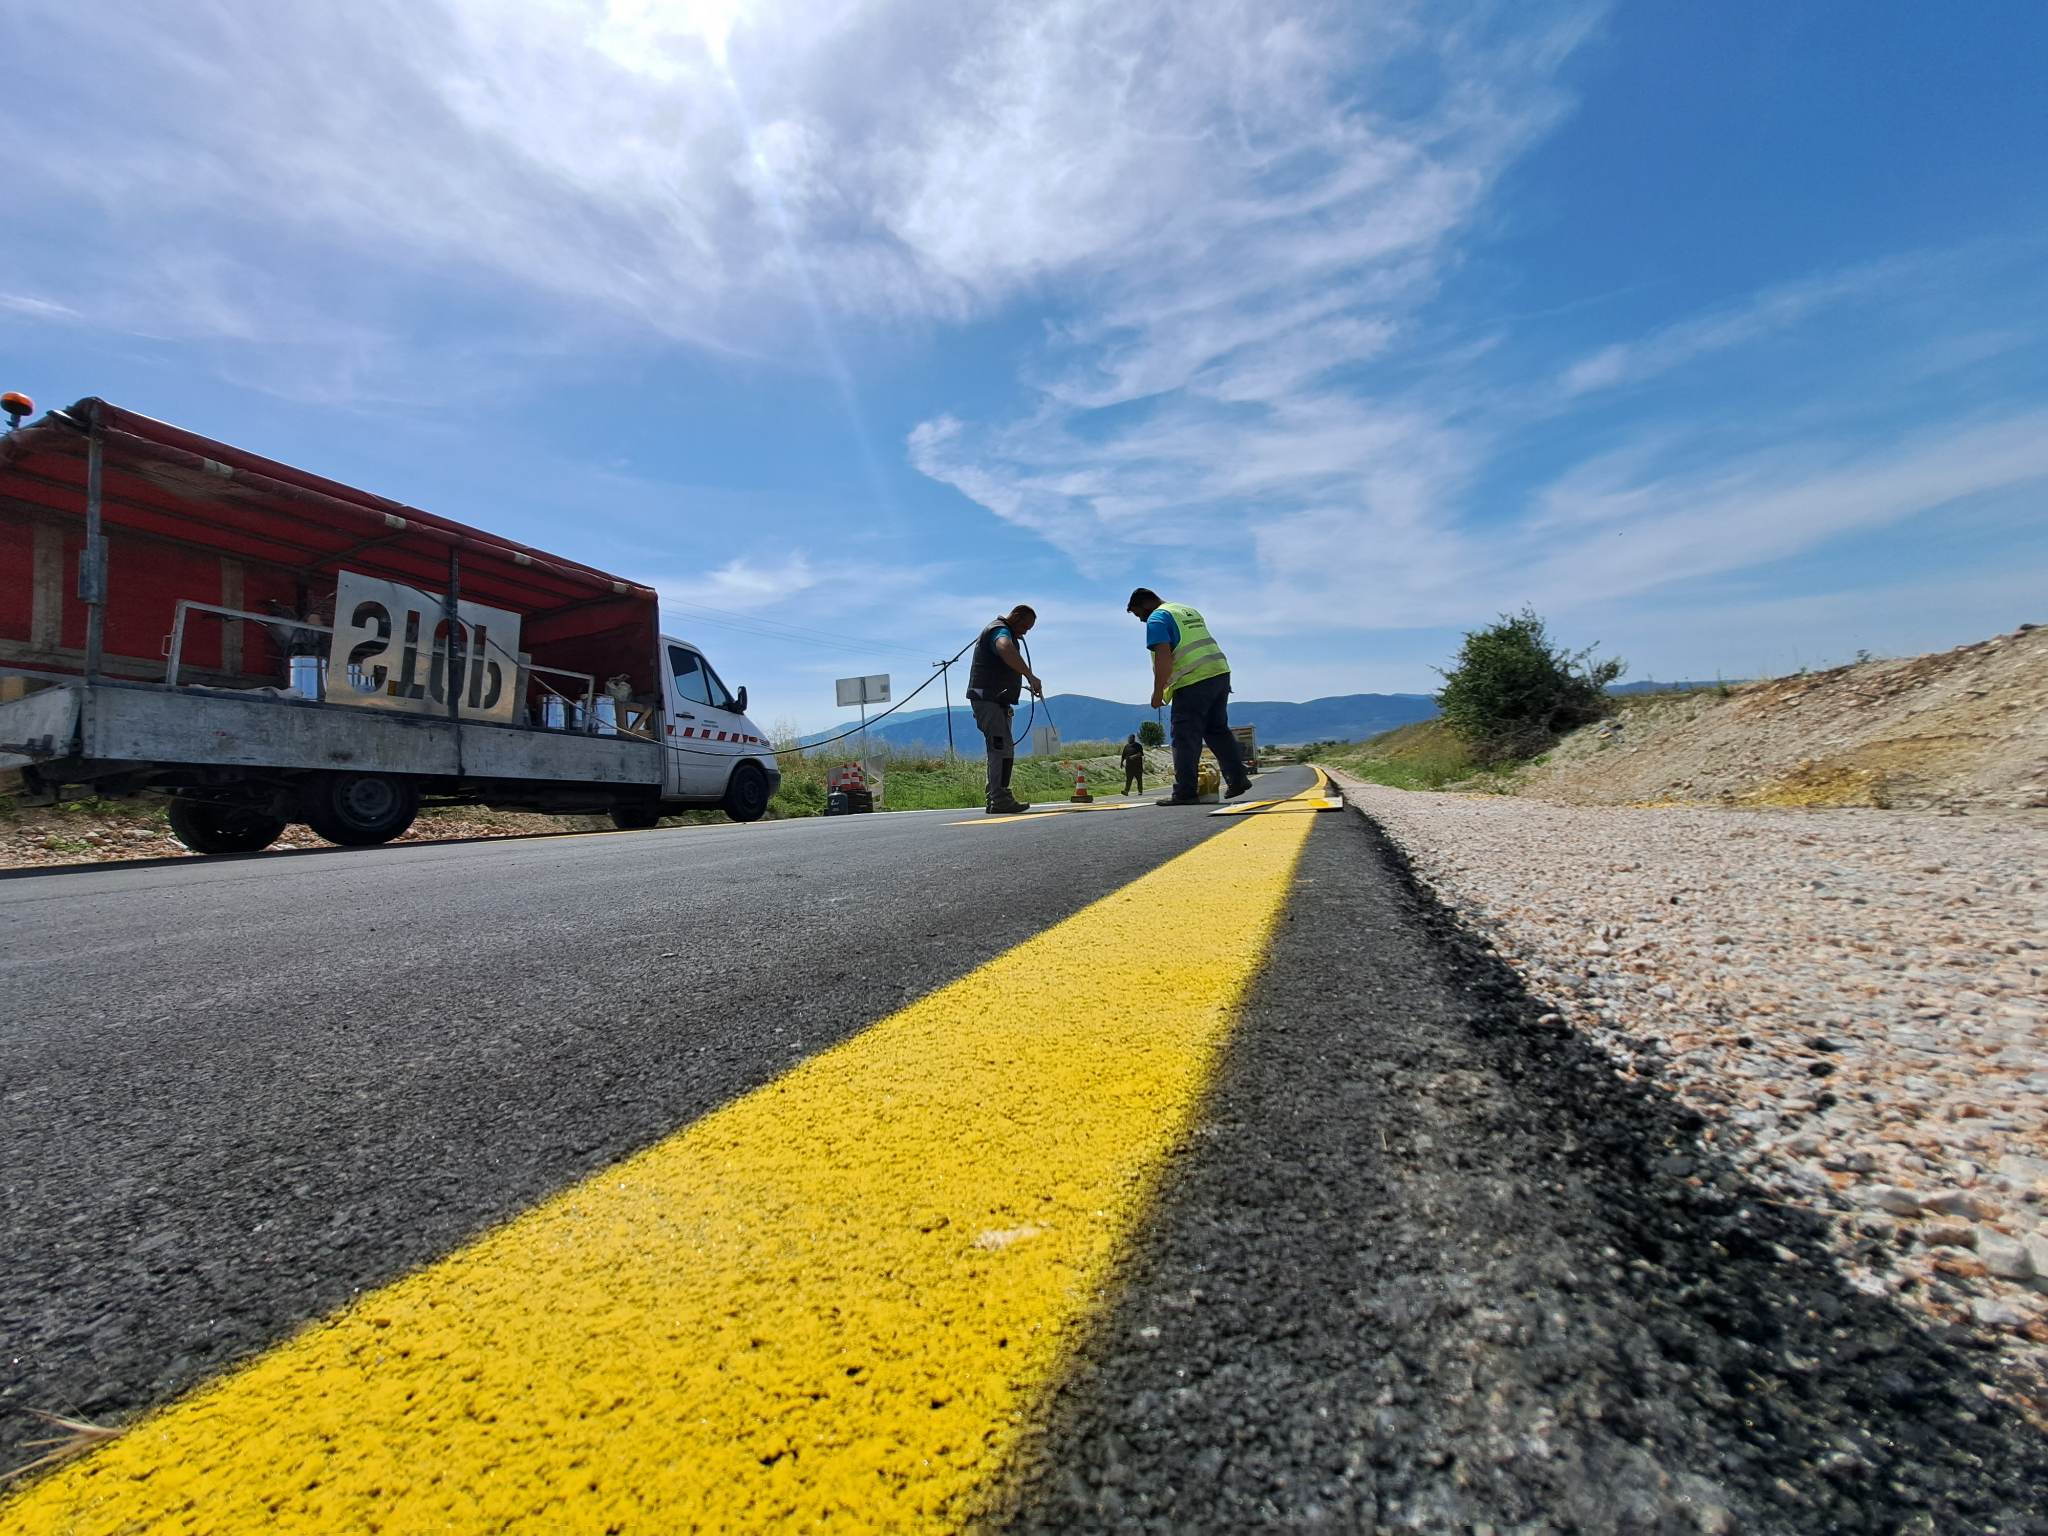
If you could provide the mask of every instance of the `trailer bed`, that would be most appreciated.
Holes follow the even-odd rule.
[[[253,691],[102,682],[61,684],[0,706],[0,770],[65,760],[104,763],[188,762],[224,767],[369,771],[448,780],[489,779],[661,786],[661,747],[655,742],[628,737],[586,734],[378,712]]]

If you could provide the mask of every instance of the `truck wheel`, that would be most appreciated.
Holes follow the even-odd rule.
[[[389,842],[407,830],[417,815],[419,796],[417,786],[409,779],[384,775],[340,773],[318,778],[306,789],[303,804],[305,822],[323,839],[342,846],[371,846]]]
[[[744,762],[737,767],[731,777],[724,801],[724,809],[729,818],[736,822],[751,822],[761,819],[767,810],[770,792],[766,775],[756,763]]]
[[[167,815],[174,834],[192,852],[208,855],[240,854],[258,851],[271,845],[288,825],[284,818],[241,807],[174,798],[169,805]]]
[[[609,813],[615,827],[622,831],[646,830],[656,827],[663,813],[657,806],[614,806]]]

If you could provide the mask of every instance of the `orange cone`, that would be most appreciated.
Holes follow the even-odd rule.
[[[1079,765],[1075,765],[1075,785],[1071,803],[1092,803],[1093,797],[1088,788],[1084,769]]]

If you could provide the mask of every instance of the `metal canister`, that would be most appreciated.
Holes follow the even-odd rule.
[[[305,698],[317,700],[322,697],[322,683],[325,666],[324,659],[316,655],[294,655],[289,658],[290,686]]]

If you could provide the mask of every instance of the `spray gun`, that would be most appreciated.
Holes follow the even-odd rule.
[[[0,394],[0,412],[4,412],[8,419],[8,430],[10,434],[19,427],[22,418],[32,413],[34,406],[32,399],[23,393],[8,391]]]

